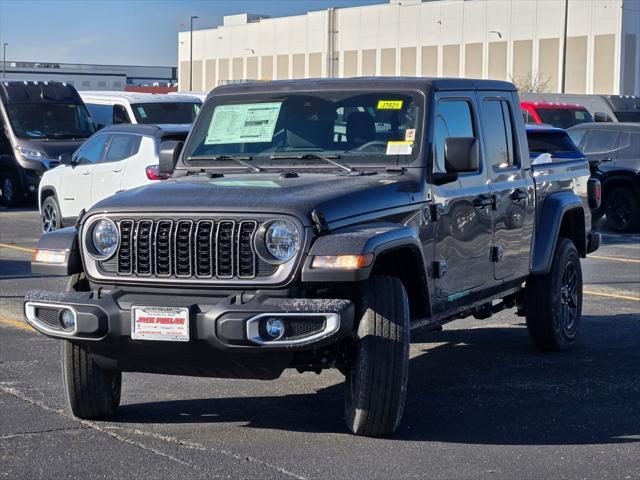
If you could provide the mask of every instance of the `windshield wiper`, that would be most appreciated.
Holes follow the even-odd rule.
[[[190,162],[197,161],[195,162],[204,161],[217,161],[230,160],[242,165],[248,168],[254,172],[260,172],[264,170],[256,165],[251,165],[248,161],[252,160],[252,156],[244,156],[222,155],[199,155],[197,156],[190,156],[186,158]]]
[[[311,160],[316,159],[325,161],[341,169],[350,173],[356,171],[354,168],[343,163],[335,161],[341,157],[338,155],[325,156],[314,153],[303,153],[301,154],[296,154],[274,155],[271,156],[271,160],[290,159]]]

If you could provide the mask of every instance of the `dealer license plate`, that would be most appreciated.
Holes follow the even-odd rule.
[[[133,306],[131,309],[131,338],[137,340],[174,341],[180,341],[184,342],[189,341],[189,309],[185,307],[165,307]]]

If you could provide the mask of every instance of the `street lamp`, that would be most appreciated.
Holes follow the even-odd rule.
[[[9,44],[5,42],[4,44],[3,42],[3,78],[6,78],[6,48]]]
[[[193,71],[193,20],[198,18],[198,16],[190,16],[190,51],[189,74],[189,91],[193,91],[193,83],[192,81]]]
[[[562,60],[561,93],[565,93],[566,79],[566,70],[567,48],[567,38],[568,16],[568,0],[565,0],[564,7],[564,17],[563,40]]]

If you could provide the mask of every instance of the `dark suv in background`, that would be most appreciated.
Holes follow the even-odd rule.
[[[592,123],[577,125],[567,130],[572,139],[585,154],[590,163],[593,175],[601,181],[602,187],[602,206],[593,212],[594,221],[605,214],[608,227],[619,232],[628,232],[636,230],[640,227],[640,123]]]

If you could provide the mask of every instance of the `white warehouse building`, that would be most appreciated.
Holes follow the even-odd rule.
[[[260,15],[244,14],[225,16],[221,27],[193,31],[193,63],[190,64],[190,32],[179,33],[179,90],[209,90],[220,84],[250,80],[386,75],[488,78],[520,82],[527,79],[544,83],[548,92],[559,92],[562,84],[562,71],[565,0],[392,0],[387,4],[329,9],[291,17],[270,18]],[[565,91],[569,93],[640,94],[640,0],[568,0]]]

